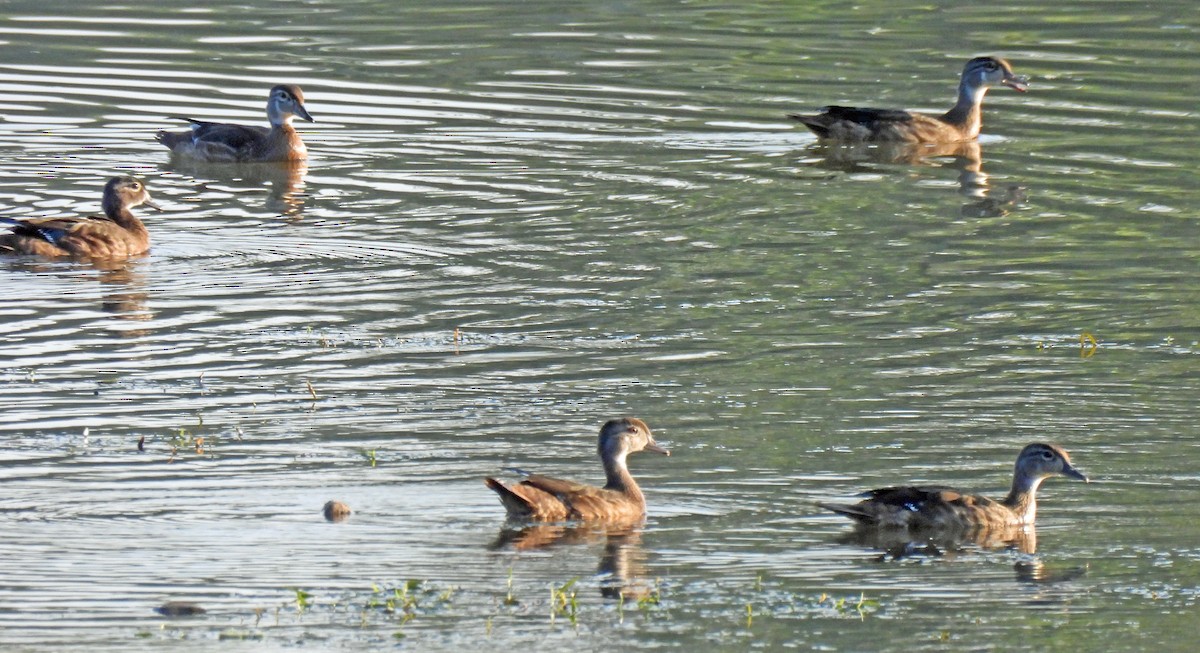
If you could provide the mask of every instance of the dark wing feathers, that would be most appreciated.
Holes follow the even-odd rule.
[[[40,239],[55,244],[69,233],[87,230],[90,225],[110,224],[114,222],[106,216],[88,216],[90,217],[52,218],[39,218],[27,220],[18,220],[10,218],[5,218],[1,221],[15,225],[11,232],[16,235]]]
[[[822,114],[834,120],[846,120],[859,123],[894,122],[907,122],[913,120],[913,114],[905,110],[835,106],[822,107]]]
[[[263,127],[208,122],[191,119],[186,119],[193,125],[192,130],[193,139],[199,141],[215,141],[236,149],[250,146],[262,140],[270,131]]]
[[[886,505],[903,506],[918,504],[922,504],[931,500],[944,501],[952,501],[962,495],[952,488],[944,486],[898,486],[876,489],[865,492],[860,495],[869,500]]]

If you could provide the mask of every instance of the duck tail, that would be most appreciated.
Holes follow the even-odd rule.
[[[817,506],[852,519],[857,522],[864,524],[873,524],[877,523],[877,518],[871,514],[854,505],[826,503],[824,502],[816,502]]]
[[[800,122],[820,138],[825,138],[829,136],[830,132],[829,126],[823,122],[819,120],[820,116],[816,116],[800,114],[787,114],[787,118]]]
[[[533,508],[529,501],[512,490],[496,479],[489,477],[484,479],[484,482],[487,487],[497,493],[509,516],[516,518],[526,517],[533,513]]]
[[[165,130],[159,130],[155,135],[155,140],[159,143],[169,148],[173,148],[179,142],[181,135]]]

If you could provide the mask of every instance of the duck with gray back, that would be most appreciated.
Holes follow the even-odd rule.
[[[1072,466],[1068,453],[1059,446],[1040,443],[1026,445],[1017,457],[1010,492],[1000,501],[977,495],[970,495],[944,486],[912,486],[883,488],[865,492],[865,500],[852,504],[818,502],[819,506],[850,518],[863,526],[884,528],[931,529],[1001,529],[1016,526],[1032,526],[1036,518],[1036,492],[1046,479],[1059,475],[1087,482],[1087,477]]]
[[[163,130],[157,133],[156,140],[171,150],[174,155],[206,162],[231,163],[298,161],[306,158],[307,150],[300,136],[292,125],[293,119],[298,118],[310,122],[315,122],[305,107],[303,93],[299,86],[292,84],[281,84],[272,88],[268,97],[267,112],[270,128],[201,121],[189,118],[177,118],[191,123],[191,130],[175,132]]]
[[[989,88],[994,85],[1001,84],[1023,93],[1027,90],[1027,80],[1015,75],[1010,64],[1005,60],[997,57],[986,56],[970,59],[964,67],[959,84],[957,102],[950,110],[938,117],[899,109],[886,109],[833,106],[824,107],[818,115],[789,114],[789,117],[802,123],[823,140],[846,142],[887,142],[938,143],[974,140],[978,137],[982,124],[982,102]]]

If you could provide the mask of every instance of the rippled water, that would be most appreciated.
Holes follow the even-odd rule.
[[[1199,576],[1195,429],[1198,343],[1195,108],[1197,20],[1192,3],[965,6],[949,2],[860,4],[305,2],[191,5],[167,0],[148,7],[15,2],[0,7],[0,212],[34,216],[96,211],[105,178],[128,171],[143,176],[167,212],[147,215],[153,253],[114,270],[67,262],[0,260],[0,479],[0,645],[30,649],[222,648],[221,637],[352,649],[402,643],[421,650],[489,646],[820,648],[832,650],[1190,650]],[[971,547],[898,559],[847,537],[849,527],[812,503],[910,479],[1003,493],[1015,451],[1033,439],[1060,442],[1096,483],[1049,482],[1043,492],[1036,555]],[[638,533],[533,533],[560,543],[543,549],[505,541],[501,507],[480,481],[506,464],[595,481],[594,432],[608,416],[640,415],[674,454],[632,460],[650,501],[650,520]],[[911,161],[891,154],[822,148],[782,116],[834,102],[944,109],[965,57],[1001,53],[1032,81],[1029,94],[989,94],[980,148]],[[266,90],[279,81],[302,84],[316,124],[300,126],[312,156],[305,170],[172,163],[152,135],[179,115],[262,124]],[[153,611],[168,600],[199,602],[206,616],[168,619]],[[335,497],[357,510],[346,523],[325,523],[319,507]],[[557,604],[551,591],[573,580],[577,608]],[[611,599],[617,588],[642,601]]]

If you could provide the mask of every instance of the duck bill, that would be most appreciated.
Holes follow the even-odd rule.
[[[1062,474],[1068,477],[1082,481],[1086,483],[1090,482],[1087,476],[1068,464],[1063,467]]]
[[[670,454],[669,450],[662,447],[655,443],[651,443],[646,445],[643,450],[669,456]]]
[[[1026,78],[1013,75],[1014,76],[1007,76],[1002,82],[1002,84],[1022,93],[1026,92],[1028,88],[1028,82]]]
[[[158,204],[148,197],[141,203],[141,204],[157,211],[164,211],[164,209]]]
[[[296,107],[296,111],[295,115],[300,118],[310,123],[315,122],[314,118],[309,114],[306,108],[302,105],[297,103]]]

